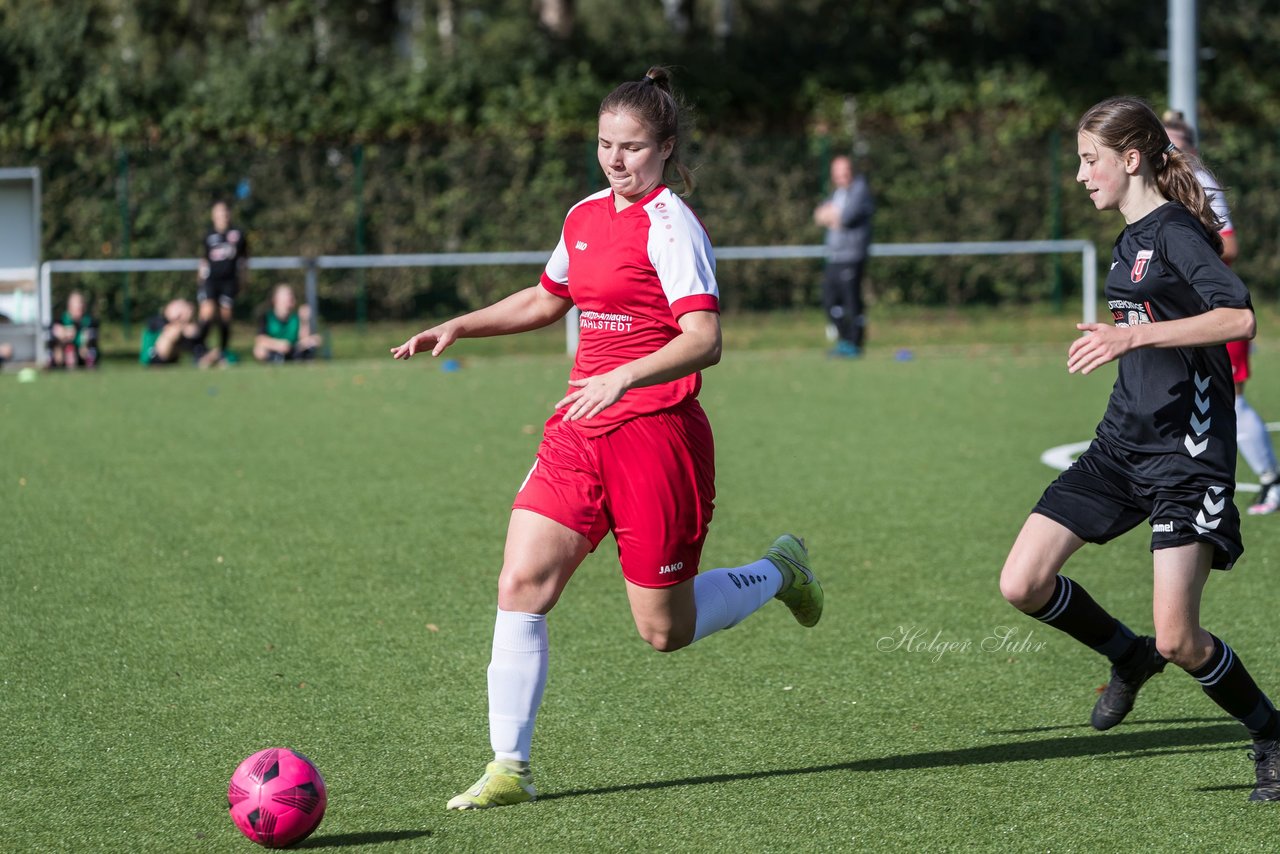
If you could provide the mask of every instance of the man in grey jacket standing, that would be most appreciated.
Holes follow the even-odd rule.
[[[828,255],[823,284],[824,309],[837,334],[836,346],[830,355],[851,358],[861,355],[865,331],[865,313],[861,284],[871,236],[871,222],[875,207],[866,177],[855,173],[849,157],[841,155],[833,159],[831,165],[831,179],[834,189],[832,196],[814,211],[814,222],[827,229],[826,246]]]

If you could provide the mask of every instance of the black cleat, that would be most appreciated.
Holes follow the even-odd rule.
[[[1146,681],[1163,670],[1167,662],[1156,650],[1154,637],[1142,636],[1137,639],[1144,646],[1135,665],[1122,669],[1113,665],[1110,679],[1096,703],[1091,715],[1091,725],[1098,730],[1107,730],[1121,723],[1133,708],[1138,691]]]
[[[1254,749],[1247,755],[1255,762],[1256,772],[1256,786],[1249,796],[1249,800],[1257,802],[1280,800],[1280,740],[1264,740],[1254,742]]]

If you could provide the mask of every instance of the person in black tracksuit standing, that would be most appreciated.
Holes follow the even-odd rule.
[[[249,255],[248,241],[244,231],[231,223],[229,209],[225,202],[217,200],[212,207],[211,216],[213,227],[205,236],[198,276],[199,282],[197,295],[200,348],[204,349],[209,327],[216,321],[219,329],[219,355],[225,359],[229,349],[231,326],[235,299],[246,281]]]
[[[1078,324],[1084,334],[1069,347],[1068,371],[1086,374],[1118,359],[1118,374],[1105,415],[1088,450],[1046,490],[1022,528],[1002,569],[1001,594],[1021,611],[1066,633],[1111,660],[1111,678],[1093,709],[1091,724],[1102,731],[1118,724],[1130,713],[1140,686],[1172,662],[1195,678],[1211,699],[1245,726],[1253,739],[1256,782],[1250,801],[1280,801],[1280,716],[1229,645],[1199,625],[1201,595],[1213,569],[1229,570],[1243,552],[1238,512],[1233,502],[1236,441],[1233,380],[1225,342],[1254,337],[1255,321],[1247,288],[1221,260],[1217,218],[1196,175],[1199,160],[1169,143],[1159,118],[1142,100],[1115,97],[1092,107],[1078,123],[1079,180],[1099,210],[1120,210],[1127,224],[1116,241],[1105,289],[1114,324]],[[1059,573],[1069,557],[1086,543],[1104,543],[1147,521],[1151,527],[1155,638],[1136,635],[1094,601],[1079,583]]]

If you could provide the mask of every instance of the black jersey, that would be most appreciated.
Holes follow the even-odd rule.
[[[1189,471],[1213,470],[1230,478],[1236,463],[1236,446],[1233,379],[1225,345],[1203,347],[1135,349],[1120,357],[1117,378],[1106,412],[1096,432],[1100,440],[1121,451],[1153,483],[1183,481]],[[1201,223],[1180,204],[1169,202],[1126,227],[1116,240],[1105,292],[1117,327],[1194,317],[1215,308],[1251,308],[1249,293],[1239,278],[1218,258]]]
[[[237,278],[237,266],[240,259],[248,259],[248,250],[247,239],[243,231],[232,225],[224,232],[209,230],[204,242],[204,255],[209,267],[209,278],[216,280],[233,280]]]

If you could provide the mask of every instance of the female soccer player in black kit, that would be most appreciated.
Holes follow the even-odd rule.
[[[227,358],[235,299],[243,286],[247,275],[249,252],[245,232],[231,224],[228,205],[222,201],[216,201],[211,208],[212,228],[205,237],[203,255],[199,263],[197,300],[200,335],[198,358],[201,365]],[[206,353],[204,345],[209,328],[216,321],[219,327],[219,349],[214,353]]]
[[[1236,445],[1232,375],[1224,342],[1254,337],[1255,321],[1247,289],[1221,259],[1216,217],[1195,174],[1196,159],[1171,145],[1155,112],[1138,99],[1118,98],[1101,102],[1085,113],[1078,126],[1078,178],[1099,210],[1120,210],[1127,224],[1115,244],[1105,291],[1115,324],[1079,324],[1085,334],[1069,347],[1068,370],[1086,374],[1118,358],[1118,378],[1091,447],[1043,493],[1014,543],[1001,573],[1001,592],[1016,608],[1070,635],[1111,660],[1111,678],[1092,713],[1091,724],[1101,731],[1119,724],[1132,709],[1138,689],[1170,661],[1190,673],[1212,700],[1244,725],[1255,742],[1256,785],[1249,800],[1280,801],[1280,717],[1228,644],[1199,626],[1201,594],[1212,569],[1229,570],[1242,553],[1238,512],[1233,503]],[[1087,542],[1104,543],[1144,522],[1149,519],[1154,569],[1153,605],[1155,637],[1138,637],[1094,601],[1079,583],[1059,574],[1067,559]]]

